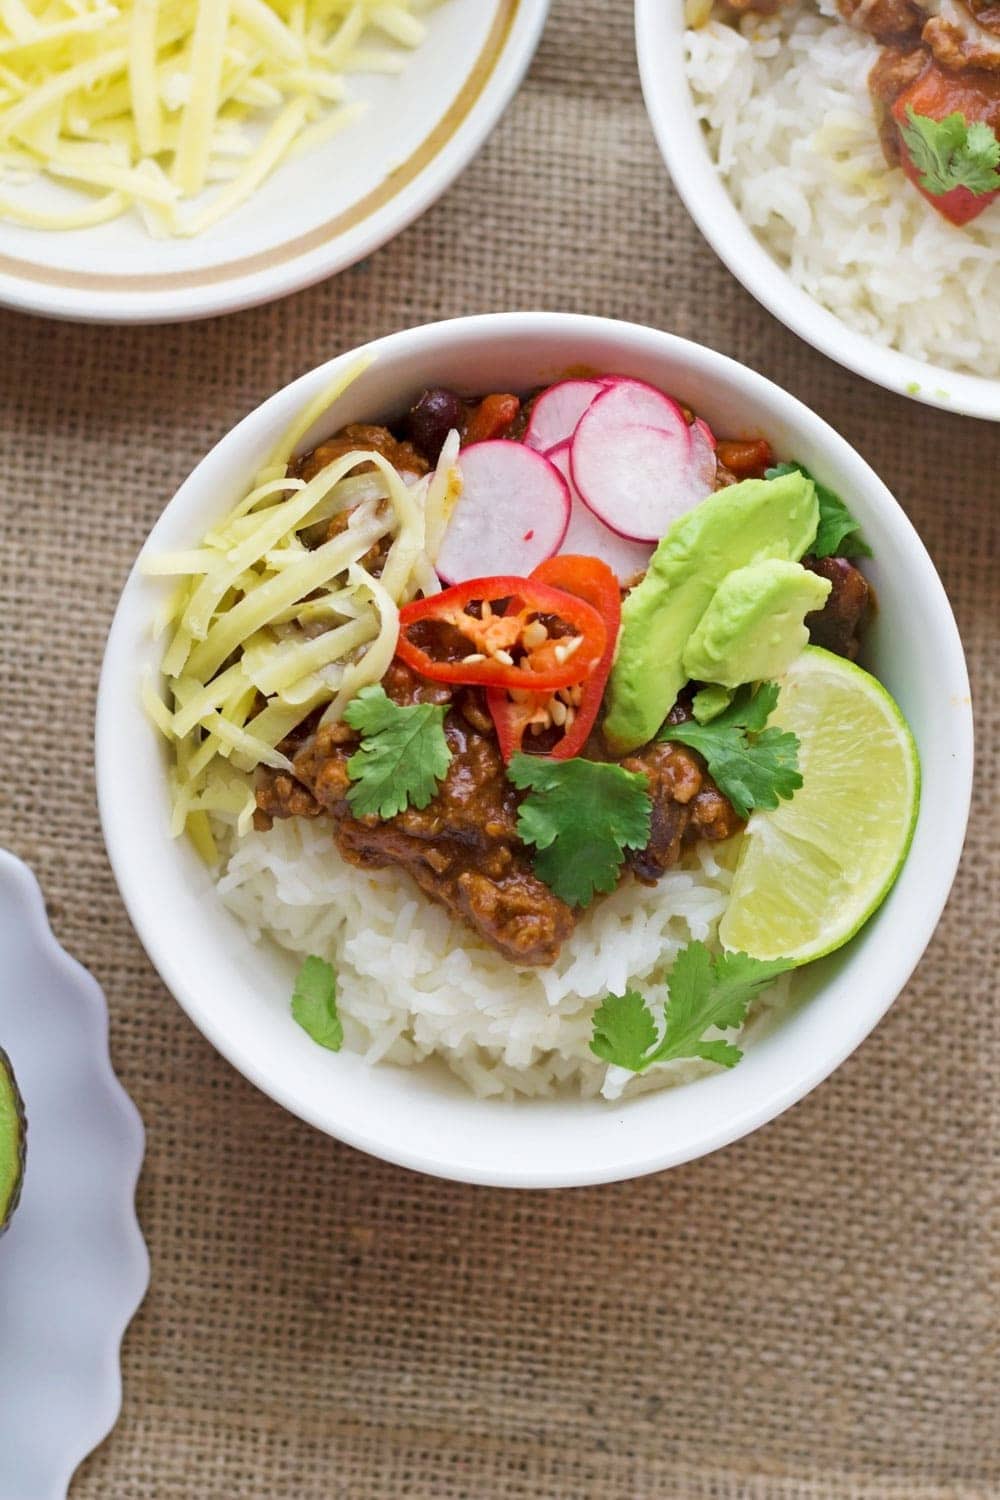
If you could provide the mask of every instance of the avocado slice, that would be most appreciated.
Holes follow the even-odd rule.
[[[623,755],[648,741],[657,732],[688,678],[682,662],[685,647],[723,579],[734,570],[771,557],[796,562],[815,539],[819,513],[814,483],[798,471],[769,480],[751,479],[716,491],[673,524],[654,552],[645,577],[624,601],[617,657],[609,681],[604,736],[614,753]]]
[[[10,1060],[4,1050],[0,1047],[0,1235],[6,1229],[19,1200],[26,1156],[26,1137],[27,1127],[23,1101],[19,1092]]]
[[[728,688],[709,683],[694,694],[691,705],[693,716],[697,723],[706,724],[718,717],[730,704],[734,695]]]
[[[772,558],[734,570],[723,579],[689,639],[683,654],[683,668],[688,678],[729,688],[782,676],[808,643],[809,633],[804,623],[805,614],[823,607],[831,588],[829,581],[793,562]]]

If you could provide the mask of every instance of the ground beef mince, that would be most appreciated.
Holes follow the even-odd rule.
[[[255,790],[257,807],[254,816],[254,827],[259,831],[266,831],[270,829],[275,818],[316,817],[324,810],[313,794],[304,783],[285,771],[268,769],[260,774]]]
[[[348,425],[338,434],[317,446],[314,450],[292,462],[289,472],[294,477],[310,481],[326,466],[354,450],[373,451],[380,454],[400,472],[421,476],[428,472],[429,465],[425,457],[410,442],[398,440],[387,427],[359,423]],[[359,472],[365,468],[375,466],[359,465]]]
[[[818,558],[806,556],[802,565],[831,583],[831,591],[822,609],[806,614],[804,623],[808,629],[811,643],[854,661],[857,657],[860,646],[860,633],[871,605],[871,589],[863,574],[847,559],[839,557]]]
[[[398,865],[407,871],[426,894],[455,913],[514,964],[545,965],[554,961],[575,920],[571,909],[533,875],[529,855],[517,835],[517,795],[506,775],[489,718],[478,692],[467,688],[454,697],[447,686],[420,678],[397,659],[382,681],[387,692],[397,703],[434,702],[449,706],[444,729],[454,758],[434,800],[424,809],[408,808],[391,819],[353,818],[346,797],[350,784],[346,763],[357,746],[357,735],[344,724],[321,727],[294,753],[295,780],[277,771],[264,774],[258,788],[258,807],[266,817],[312,815],[312,805],[335,818],[335,840],[345,858],[365,868]]]
[[[347,860],[367,869],[399,865],[429,896],[456,914],[513,964],[537,966],[553,963],[577,916],[533,874],[530,855],[517,834],[518,793],[507,778],[481,688],[452,688],[419,677],[397,658],[382,681],[386,691],[397,703],[432,702],[446,706],[445,733],[454,758],[435,798],[423,809],[408,808],[391,819],[354,818],[346,798],[351,784],[346,764],[357,747],[358,735],[345,724],[311,725],[281,748],[293,761],[294,774],[264,769],[257,784],[257,828],[267,829],[275,818],[331,816],[338,848]],[[622,761],[625,768],[646,774],[653,805],[649,845],[629,857],[628,867],[645,883],[655,883],[697,838],[725,839],[743,826],[694,753],[680,746],[657,742]]]
[[[920,30],[926,18],[925,12],[911,0],[838,0],[838,7],[843,18],[856,29],[867,32],[881,41],[919,40]]]
[[[655,742],[623,760],[623,768],[646,776],[652,801],[650,840],[643,850],[630,852],[628,862],[638,879],[652,885],[679,861],[685,846],[699,838],[718,840],[729,838],[743,826],[728,800],[720,793],[694,753],[684,747],[664,742]]]

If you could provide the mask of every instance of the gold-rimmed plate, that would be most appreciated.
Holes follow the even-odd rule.
[[[352,79],[352,94],[371,105],[360,119],[328,142],[283,164],[239,210],[197,238],[153,240],[134,214],[82,230],[50,232],[0,223],[0,304],[52,317],[115,323],[176,321],[211,316],[276,299],[345,269],[383,245],[433,203],[476,154],[513,96],[531,60],[545,22],[549,0],[446,0],[428,15],[428,38],[401,75]]]

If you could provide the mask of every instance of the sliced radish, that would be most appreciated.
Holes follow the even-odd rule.
[[[712,492],[715,474],[715,457],[703,433],[689,426],[676,402],[642,382],[621,380],[597,397],[578,424],[571,443],[572,478],[583,501],[606,526],[633,540],[658,542],[674,520]]]
[[[647,567],[652,548],[648,544],[627,539],[609,528],[584,504],[572,482],[570,458],[570,445],[567,441],[548,455],[552,464],[563,474],[569,486],[572,506],[569,525],[559,550],[563,553],[598,557],[609,565],[622,583],[626,582]]]
[[[602,377],[602,382],[608,391],[617,390],[623,401],[628,400],[632,420],[657,425],[666,422],[671,423],[679,416],[683,421],[683,414],[678,403],[655,386],[633,377],[619,376]]]
[[[606,388],[603,381],[587,379],[572,379],[559,382],[542,392],[535,400],[524,436],[524,442],[527,446],[546,453],[571,437],[582,414]]]
[[[535,566],[559,550],[570,519],[570,494],[565,478],[545,456],[518,443],[500,439],[473,444],[461,451],[458,462],[462,478],[462,492],[446,529],[435,567],[442,580],[448,584],[496,574],[528,575]]]
[[[626,385],[632,388],[632,398],[635,403],[641,403],[646,417],[637,416],[635,420],[646,420],[653,426],[662,425],[659,417],[664,416],[664,402],[671,411],[667,419],[672,425],[678,414],[683,416],[683,411],[676,401],[648,383],[628,377],[602,377],[602,383],[609,387]],[[693,438],[700,434],[714,452],[717,446],[717,440],[709,424],[701,416],[695,416],[691,425]]]
[[[714,452],[717,447],[717,441],[712,430],[706,421],[700,417],[695,417],[694,422],[694,427],[705,439],[710,447]]]
[[[705,493],[710,493],[714,488],[717,469],[716,441],[708,426],[697,418],[691,430],[692,450],[692,462],[697,468],[700,475],[707,487]]]

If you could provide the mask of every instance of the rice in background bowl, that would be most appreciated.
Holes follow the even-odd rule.
[[[816,475],[848,496],[877,554],[870,572],[882,606],[866,645],[867,656],[906,714],[916,734],[928,787],[947,775],[950,797],[925,799],[907,865],[886,904],[850,948],[800,974],[801,1002],[770,1032],[753,1038],[739,1067],[685,1087],[645,1094],[618,1105],[561,1091],[511,1104],[499,1098],[478,1099],[440,1069],[369,1067],[360,1055],[319,1049],[294,1023],[288,1004],[297,963],[273,944],[259,944],[219,899],[211,875],[187,844],[169,840],[165,756],[138,703],[137,673],[159,661],[148,627],[158,588],[133,570],[110,635],[99,697],[97,759],[102,820],[115,874],[134,923],[166,983],[212,1042],[252,1081],[317,1127],[380,1156],[442,1175],[503,1185],[568,1185],[630,1177],[703,1154],[772,1117],[824,1077],[868,1032],[902,986],[930,936],[949,888],[964,832],[971,761],[971,721],[963,656],[944,591],[910,523],[864,462],[821,420],[766,380],[713,352],[651,330],[573,315],[513,314],[465,319],[399,333],[372,346],[378,357],[303,446],[351,421],[398,414],[429,380],[473,391],[485,384],[527,390],[579,365],[627,373],[672,391],[728,432],[766,432],[779,452],[795,453]],[[331,380],[336,361],[305,376],[250,415],[205,459],[167,508],[147,544],[162,551],[181,548],[232,505],[294,415]],[[408,964],[417,962],[404,924],[413,918],[393,907],[386,922],[374,918],[350,938],[392,977],[392,942],[402,942]],[[918,658],[907,645],[914,609],[920,612],[924,648]],[[596,949],[603,964],[615,962],[602,937]],[[334,865],[324,862],[325,879],[336,880]],[[460,971],[465,954],[448,954]],[[433,920],[420,942],[433,940]],[[295,879],[293,858],[283,876]]]
[[[962,414],[1000,421],[1000,365],[987,334],[997,324],[1000,292],[991,273],[1000,243],[1000,215],[995,204],[970,227],[954,230],[882,156],[867,87],[867,71],[876,46],[835,17],[835,0],[804,0],[773,19],[749,18],[743,24],[751,40],[721,21],[690,33],[681,1],[636,0],[636,39],[645,102],[662,156],[678,193],[714,251],[755,298],[800,337],[849,369],[898,394]],[[961,275],[972,278],[968,290],[946,269],[945,250],[960,246]],[[829,157],[818,152],[812,138],[820,127]],[[859,181],[849,184],[854,156]],[[979,347],[989,345],[978,368]]]

